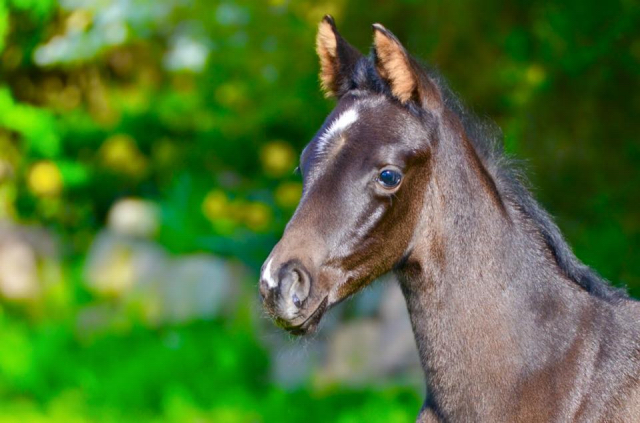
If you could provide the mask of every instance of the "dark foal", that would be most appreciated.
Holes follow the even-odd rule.
[[[298,335],[314,330],[325,311],[388,271],[395,272],[403,289],[428,386],[428,398],[417,420],[423,422],[640,422],[640,306],[609,285],[575,257],[550,217],[533,199],[499,149],[499,137],[467,114],[436,75],[419,66],[390,32],[380,25],[374,25],[374,47],[370,57],[364,57],[338,34],[333,20],[328,16],[320,23],[317,41],[323,89],[339,103],[302,154],[300,167],[305,187],[298,209],[263,267],[260,288],[265,307],[281,326]]]

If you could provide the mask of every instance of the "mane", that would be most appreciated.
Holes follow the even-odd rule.
[[[486,169],[493,179],[500,196],[508,200],[527,218],[532,222],[562,273],[570,280],[591,295],[612,303],[628,298],[626,291],[613,286],[577,258],[568,244],[551,216],[534,198],[529,189],[530,185],[519,162],[510,157],[504,152],[502,131],[496,124],[488,119],[481,119],[471,112],[455,94],[441,75],[433,69],[423,66],[423,70],[435,81],[442,93],[446,107],[456,114],[462,123],[467,135]],[[383,94],[393,100],[389,87],[378,74],[375,68],[373,55],[360,60],[355,66],[351,80],[352,88]],[[413,104],[408,104],[408,108],[411,113],[420,115],[423,111]]]

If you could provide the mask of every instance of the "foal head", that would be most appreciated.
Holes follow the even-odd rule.
[[[364,57],[340,36],[331,17],[326,16],[319,26],[317,46],[321,67],[321,83],[327,95],[335,97],[338,103],[301,155],[300,167],[304,186],[302,198],[281,239],[263,265],[260,283],[260,290],[265,308],[281,326],[295,334],[301,334],[314,330],[323,314],[328,308],[361,289],[377,277],[393,269],[409,254],[423,207],[425,187],[431,175],[432,150],[442,135],[441,121],[444,114],[442,96],[436,84],[408,54],[395,37],[381,25],[374,25],[374,46],[371,57]]]

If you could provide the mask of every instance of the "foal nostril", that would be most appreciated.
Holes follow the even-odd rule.
[[[309,295],[311,283],[311,279],[306,269],[299,265],[295,265],[287,269],[281,274],[280,287],[280,293],[284,298],[288,298],[291,300],[295,307],[300,308]]]
[[[297,308],[300,308],[302,305],[302,299],[301,301],[296,293],[295,292],[292,296],[292,300],[294,304]]]

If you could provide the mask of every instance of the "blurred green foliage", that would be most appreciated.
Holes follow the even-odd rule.
[[[111,205],[123,197],[141,197],[158,204],[161,215],[157,241],[174,254],[202,251],[237,258],[256,270],[281,232],[301,193],[300,179],[293,174],[298,154],[333,106],[317,90],[317,64],[313,49],[316,24],[326,12],[334,15],[343,34],[363,51],[370,43],[370,23],[380,21],[397,34],[411,52],[437,66],[471,107],[495,119],[504,130],[507,151],[527,160],[539,198],[557,218],[580,258],[611,280],[640,294],[640,215],[638,208],[640,150],[637,121],[640,109],[640,7],[634,1],[602,2],[569,1],[548,2],[398,1],[180,1],[0,0],[0,219],[44,225],[61,237],[64,287],[40,305],[0,304],[0,422],[27,421],[201,421],[222,422],[285,421],[392,422],[411,421],[421,404],[415,394],[398,387],[363,390],[301,388],[287,392],[269,382],[269,357],[257,340],[251,319],[243,316],[152,330],[130,319],[99,334],[83,337],[75,325],[78,309],[94,300],[79,271],[94,235],[103,228]]]
[[[268,370],[268,356],[240,321],[230,324],[217,321],[155,331],[142,328],[130,328],[124,333],[113,333],[78,342],[70,328],[57,324],[43,324],[27,329],[23,323],[1,316],[0,321],[0,341],[3,347],[0,351],[0,422],[32,421],[37,422],[76,422],[94,421],[117,422],[297,422],[301,421],[374,422],[403,422],[412,420],[420,406],[417,396],[410,391],[394,388],[359,390],[342,389],[311,392],[304,389],[286,391],[270,384]]]

